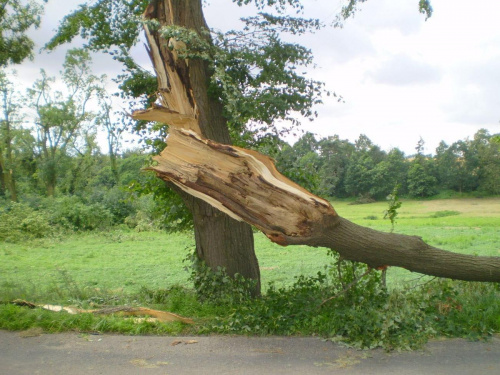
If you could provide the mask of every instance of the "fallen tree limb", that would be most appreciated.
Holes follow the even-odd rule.
[[[283,246],[301,244],[331,248],[347,259],[365,263],[374,268],[386,266],[399,266],[415,272],[441,277],[472,281],[500,281],[500,257],[483,257],[459,254],[436,248],[425,243],[420,237],[381,232],[357,225],[339,216],[329,202],[314,195],[279,174],[270,158],[253,151],[217,143],[203,138],[193,131],[172,129],[167,141],[167,148],[155,159],[157,165],[150,167],[162,179],[173,183],[186,192],[209,203],[237,220],[244,221],[260,229],[270,240]]]
[[[183,317],[173,313],[142,307],[116,306],[98,309],[81,309],[69,306],[54,305],[46,304],[37,304],[23,300],[18,299],[11,302],[13,305],[24,306],[31,308],[41,308],[45,310],[56,312],[66,312],[72,315],[84,313],[90,313],[96,315],[108,315],[117,314],[125,316],[149,316],[160,322],[169,322],[178,321],[187,324],[195,324],[192,319]]]

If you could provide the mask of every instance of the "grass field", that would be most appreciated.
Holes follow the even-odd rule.
[[[192,235],[188,233],[135,232],[123,229],[102,233],[75,234],[66,238],[37,240],[19,244],[0,243],[0,299],[23,298],[35,300],[40,296],[47,296],[47,291],[74,287],[129,292],[135,292],[143,286],[153,289],[164,288],[177,284],[187,285],[189,275],[185,268],[186,264],[183,260],[194,245]],[[395,232],[420,236],[430,244],[456,252],[481,255],[500,256],[500,198],[482,199],[460,199],[417,201],[405,201],[399,212]],[[260,265],[264,291],[271,282],[279,286],[291,285],[297,275],[315,275],[332,261],[325,249],[308,248],[304,246],[282,247],[273,244],[260,233],[256,235],[256,250]],[[383,202],[361,205],[350,205],[346,202],[332,202],[339,214],[359,224],[383,231],[391,231],[390,221],[382,219],[388,204]],[[389,287],[397,287],[406,281],[415,279],[420,276],[400,269],[390,268],[388,275]]]

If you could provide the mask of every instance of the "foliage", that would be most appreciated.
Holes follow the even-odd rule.
[[[15,0],[0,0],[0,69],[10,64],[19,64],[27,58],[32,58],[34,43],[27,35],[27,31],[32,27],[38,28],[40,24],[40,17],[43,12],[43,7],[39,2],[32,0],[27,1]]]
[[[318,334],[359,349],[381,347],[387,350],[417,348],[424,344],[429,338],[439,334],[477,338],[487,337],[500,328],[500,323],[496,317],[499,308],[498,301],[488,305],[498,293],[493,286],[481,286],[486,297],[479,297],[470,289],[476,289],[477,284],[470,288],[465,284],[447,282],[430,284],[417,289],[387,292],[380,284],[380,275],[373,271],[363,278],[359,275],[366,275],[366,268],[351,262],[340,265],[339,272],[332,274],[333,266],[328,274],[320,273],[312,277],[299,277],[292,286],[278,289],[271,287],[261,299],[235,305],[229,315],[218,318],[213,326],[205,328],[206,332],[291,335],[302,334]],[[471,309],[463,314],[461,302],[474,295],[478,299],[466,305]],[[459,301],[459,289],[465,297]],[[474,302],[478,303],[479,309],[474,308]],[[467,318],[473,314],[477,314],[468,321]],[[346,285],[355,285],[348,290]]]
[[[44,70],[41,71],[41,78],[36,81],[29,93],[33,107],[36,112],[35,126],[36,140],[34,151],[38,164],[38,171],[37,176],[44,185],[49,196],[54,196],[61,172],[60,167],[65,156],[74,152],[83,156],[87,153],[92,153],[94,145],[95,128],[93,122],[95,115],[86,109],[88,102],[100,88],[104,78],[95,76],[90,72],[91,59],[88,51],[76,49],[68,50],[63,66],[62,77],[68,92],[52,92],[51,87],[55,79],[47,76]]]
[[[113,217],[112,213],[100,204],[90,204],[82,201],[76,196],[51,199],[45,200],[46,209],[51,211],[50,221],[54,224],[66,229],[75,231],[82,230],[86,231],[89,230],[104,229],[110,227],[112,223]]]
[[[388,195],[386,199],[388,202],[388,208],[384,213],[384,219],[389,219],[391,223],[391,232],[392,230],[393,232],[396,221],[396,217],[398,216],[398,210],[402,207],[402,203],[399,199],[398,191],[400,186],[396,185],[393,190],[391,194]]]
[[[185,258],[184,262],[188,263],[186,270],[190,271],[189,281],[193,282],[194,289],[199,300],[203,302],[220,303],[232,306],[245,302],[252,301],[252,296],[251,291],[255,289],[256,280],[248,280],[238,274],[231,277],[227,274],[224,268],[220,267],[214,270],[207,266],[205,262],[199,258],[195,250]]]
[[[343,5],[341,11],[337,16],[334,22],[332,23],[334,27],[342,27],[344,21],[351,17],[354,17],[355,13],[359,10],[359,4],[369,0],[348,0],[347,4]],[[419,0],[418,4],[418,8],[420,13],[426,16],[425,20],[431,17],[433,13],[433,8],[432,8],[430,0]]]
[[[451,337],[463,337],[473,340],[483,339],[498,331],[500,324],[498,309],[498,295],[500,288],[498,284],[493,284],[458,282],[452,282],[449,280],[443,280],[437,285],[432,285],[427,288],[423,288],[424,299],[426,292],[429,299],[429,304],[426,313],[435,315],[435,329],[439,334]]]
[[[50,225],[48,213],[41,211],[37,211],[24,204],[13,202],[0,211],[0,241],[13,242],[20,242],[29,240],[35,238],[40,238],[48,236],[54,233],[54,229]]]
[[[331,290],[327,275],[321,273],[314,277],[297,279],[289,288],[272,289],[261,299],[234,304],[226,300],[200,302],[191,290],[178,286],[161,289],[142,288],[139,292],[129,295],[114,291],[85,288],[73,283],[68,275],[69,281],[41,293],[37,300],[46,302],[50,293],[64,302],[84,308],[106,305],[141,305],[173,312],[194,318],[197,322],[196,327],[186,326],[179,323],[138,322],[118,316],[95,316],[91,314],[73,315],[10,305],[4,299],[0,305],[0,329],[23,330],[38,328],[45,332],[77,331],[84,332],[112,332],[130,334],[168,334],[219,333],[316,335],[357,348],[372,348],[381,347],[387,350],[407,350],[421,347],[430,338],[439,335],[450,337],[463,337],[474,340],[487,338],[500,330],[500,323],[498,319],[500,290],[494,284],[442,281],[432,282],[412,290],[374,293],[358,290],[331,300],[331,304],[318,307]],[[369,279],[364,285],[376,283]]]
[[[118,1],[112,0],[98,0],[89,5],[85,3],[79,6],[77,10],[64,17],[59,28],[58,32],[47,45],[46,48],[53,49],[57,46],[66,43],[70,43],[77,35],[81,36],[84,40],[88,40],[88,47],[94,50],[98,50],[105,49],[112,45],[119,46],[128,49],[137,43],[140,29],[140,23],[138,18],[150,2],[146,0]]]

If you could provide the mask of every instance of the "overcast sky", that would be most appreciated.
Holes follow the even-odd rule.
[[[386,151],[395,146],[412,155],[420,136],[426,141],[426,152],[433,153],[440,140],[450,143],[473,135],[478,129],[487,128],[491,134],[500,133],[500,52],[500,0],[433,0],[434,15],[428,20],[418,12],[418,0],[370,0],[360,6],[361,10],[340,29],[326,28],[316,34],[301,37],[299,42],[313,50],[317,68],[310,71],[311,77],[325,82],[328,89],[343,96],[345,104],[326,97],[324,105],[318,107],[319,117],[313,122],[304,121],[304,128],[322,137],[336,134],[353,142],[362,132]],[[239,8],[229,0],[209,0],[204,12],[210,27],[223,30],[239,27],[238,18],[253,11],[250,7]],[[20,85],[29,86],[38,77],[40,68],[44,68],[50,75],[57,75],[61,68],[65,49],[61,48],[50,54],[38,55],[35,60],[16,67]],[[41,28],[32,34],[39,48],[49,40],[62,17],[77,6],[80,0],[52,1],[47,4]],[[333,21],[341,6],[340,0],[303,0],[306,17],[317,18],[326,23]],[[106,73],[110,78],[120,73],[120,68],[105,55],[94,57],[94,70],[96,74]],[[133,55],[145,66],[150,65],[142,46],[137,46]]]

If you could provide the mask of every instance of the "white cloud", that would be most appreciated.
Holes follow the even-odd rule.
[[[429,64],[414,59],[404,54],[399,54],[393,56],[386,60],[382,61],[376,69],[370,70],[367,71],[366,76],[372,79],[376,83],[393,85],[398,86],[433,83],[440,81],[441,75],[439,69]]]
[[[433,0],[434,14],[428,21],[418,11],[418,0],[370,0],[360,5],[362,11],[347,21],[343,29],[327,28],[313,35],[302,36],[296,41],[312,49],[319,68],[310,72],[312,77],[325,81],[329,89],[344,96],[346,103],[341,105],[332,98],[327,99],[325,105],[318,107],[320,117],[313,123],[304,122],[305,128],[324,136],[336,134],[353,142],[362,132],[386,150],[396,146],[411,154],[420,136],[426,141],[427,151],[433,151],[441,139],[450,143],[473,135],[479,128],[486,128],[492,133],[500,132],[500,69],[500,28],[498,24],[499,0]],[[223,30],[239,27],[238,18],[253,13],[255,9],[235,6],[231,0],[210,0],[204,12],[209,26]],[[49,40],[62,17],[77,7],[81,0],[48,1],[41,29],[33,33],[39,47]],[[66,47],[62,47],[53,53],[37,56],[34,62],[28,62],[17,68],[22,85],[30,86],[38,74],[40,68],[45,68],[51,76],[57,74],[61,68]],[[303,0],[306,10],[305,17],[319,18],[325,22],[331,22],[340,9],[341,0]],[[95,74],[107,74],[112,77],[120,73],[121,68],[106,56],[96,55],[94,59]],[[150,66],[149,58],[140,44],[133,53],[145,67]]]
[[[476,124],[486,126],[500,122],[500,71],[498,68],[500,65],[500,54],[481,63],[461,65],[455,67],[454,72],[454,92],[442,107],[449,115],[450,121],[461,121],[467,124],[472,125]]]

